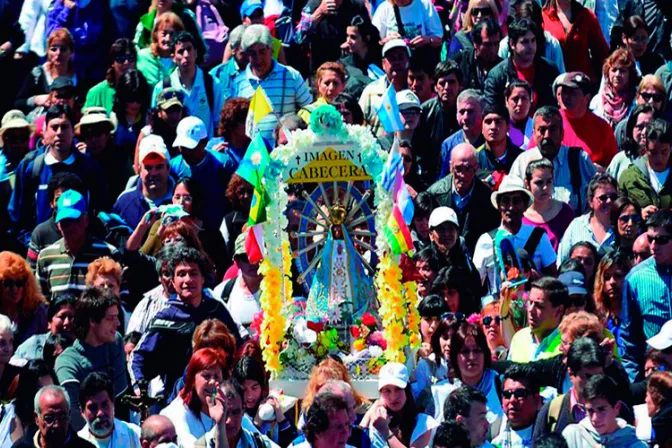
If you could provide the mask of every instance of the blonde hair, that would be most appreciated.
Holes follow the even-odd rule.
[[[652,74],[647,75],[643,76],[639,84],[637,92],[638,94],[642,92],[646,87],[651,86],[653,87],[665,96],[666,92],[666,89],[660,77],[656,75]]]
[[[37,281],[31,269],[26,260],[13,252],[4,251],[0,253],[0,281],[5,280],[25,280],[26,284],[23,290],[23,295],[20,302],[20,315],[27,318],[32,316],[37,309],[41,304],[46,302],[39,289]],[[2,309],[3,298],[0,296],[0,309]]]
[[[151,52],[154,56],[158,56],[158,38],[157,36],[158,32],[164,25],[169,24],[173,26],[175,32],[182,31],[186,30],[184,24],[181,18],[176,14],[172,12],[167,12],[162,14],[157,18],[155,23],[152,29],[151,38],[151,43],[149,47]]]
[[[497,23],[499,23],[498,20],[500,13],[495,0],[470,0],[468,5],[467,10],[463,18],[463,31],[467,32],[471,31],[474,25],[471,13],[472,8],[477,4],[479,4],[484,1],[488,4],[492,12],[492,19]]]
[[[340,380],[346,382],[351,386],[355,398],[356,408],[364,403],[368,403],[367,399],[358,393],[352,384],[349,373],[345,366],[341,363],[328,357],[314,367],[308,383],[302,405],[304,414],[312,404],[316,395],[321,387],[325,385],[328,381],[335,380]]]
[[[85,282],[87,286],[92,286],[97,276],[102,275],[108,275],[113,276],[120,286],[122,281],[121,272],[121,265],[109,257],[102,257],[95,260],[89,264]]]

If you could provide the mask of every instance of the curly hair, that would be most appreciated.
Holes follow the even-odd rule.
[[[657,371],[651,375],[648,379],[647,391],[649,394],[654,405],[655,405],[659,408],[666,405],[672,401],[672,373],[665,371]]]
[[[248,187],[252,190],[253,186],[239,175],[234,173],[231,177],[225,195],[231,204],[233,210],[242,212],[246,213],[249,212],[249,204],[246,204],[241,201],[238,196],[238,191],[240,187]]]
[[[121,265],[109,257],[105,256],[106,257],[100,257],[89,264],[85,281],[87,286],[92,286],[97,276],[102,275],[108,275],[114,277],[120,286],[122,281]]]
[[[217,135],[224,138],[229,139],[231,135],[231,129],[238,124],[245,123],[251,100],[243,98],[229,98],[224,104],[220,113],[219,124],[217,130]]]
[[[583,311],[578,311],[564,316],[558,328],[560,333],[568,336],[568,340],[570,343],[582,337],[592,338],[595,342],[600,343],[604,337],[603,333],[604,327],[597,317],[593,314]]]
[[[46,302],[40,291],[37,281],[29,265],[26,260],[13,252],[4,251],[0,253],[0,281],[5,280],[25,280],[26,284],[23,290],[23,296],[20,302],[20,315],[28,319],[35,312],[39,305]],[[2,297],[0,297],[0,313],[3,308],[2,306],[3,302]]]
[[[331,358],[327,358],[320,362],[313,370],[307,386],[305,395],[303,401],[302,408],[305,414],[312,404],[320,388],[330,380],[342,380],[349,384],[352,388],[356,403],[356,407],[368,402],[365,397],[357,392],[353,385],[348,371],[344,364]]]
[[[636,66],[635,58],[630,50],[623,48],[619,48],[612,53],[605,61],[603,67],[603,73],[605,80],[609,81],[609,71],[613,68],[627,68],[629,71],[629,90],[634,92],[639,82],[639,77]]]

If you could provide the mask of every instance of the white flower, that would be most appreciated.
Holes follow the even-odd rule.
[[[369,354],[374,358],[378,358],[382,356],[383,354],[383,349],[377,345],[373,345],[368,347],[369,351]]]
[[[306,344],[311,345],[316,342],[317,338],[316,332],[312,330],[307,327],[307,322],[305,318],[299,318],[294,322],[293,335],[294,339],[300,344]]]

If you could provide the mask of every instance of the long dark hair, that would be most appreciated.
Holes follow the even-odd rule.
[[[117,80],[115,98],[113,108],[118,120],[122,124],[131,124],[126,122],[125,105],[130,102],[139,102],[141,105],[141,111],[142,119],[138,121],[138,131],[145,123],[145,119],[150,103],[150,92],[148,84],[145,78],[138,70],[131,69],[126,72]]]
[[[509,16],[509,21],[512,22],[516,19],[524,19],[522,18],[530,19],[536,26],[535,36],[537,47],[536,57],[546,57],[546,40],[543,27],[543,20],[542,9],[536,1],[532,0],[526,0],[514,6],[514,17]]]
[[[51,376],[54,385],[58,385],[59,383],[54,370],[50,368],[44,360],[36,359],[28,362],[22,370],[18,378],[15,403],[15,412],[24,428],[24,432],[27,432],[26,428],[34,423],[34,399],[37,392],[40,388],[39,383],[39,379],[46,376]]]
[[[136,48],[130,39],[126,38],[120,38],[113,43],[108,54],[108,68],[106,72],[106,80],[110,86],[114,86],[117,82],[115,71],[113,65],[117,56],[130,55],[134,58],[137,58]]]
[[[382,58],[381,56],[382,52],[382,47],[380,44],[380,34],[378,28],[372,24],[371,20],[367,17],[359,15],[355,15],[347,26],[357,27],[358,31],[362,38],[366,42],[368,49],[367,56],[368,62],[380,66]]]
[[[449,266],[441,269],[438,274],[432,285],[432,293],[442,295],[445,288],[458,290],[459,296],[459,303],[457,311],[463,313],[466,317],[478,311],[473,293],[467,286],[465,279],[469,278],[469,274],[466,269],[455,266]],[[460,246],[459,238],[455,245]],[[451,253],[456,249],[453,246]]]
[[[629,117],[626,124],[626,131],[625,138],[621,144],[621,148],[629,159],[633,160],[639,157],[642,149],[638,143],[633,138],[634,129],[637,123],[638,118],[640,114],[653,113],[655,118],[657,115],[657,111],[649,103],[636,105]]]
[[[406,402],[398,415],[391,414],[390,425],[389,423],[390,428],[398,427],[400,432],[396,435],[405,446],[410,446],[411,439],[416,423],[418,412],[416,408],[410,383],[407,383],[405,390]]]
[[[462,379],[460,369],[459,371],[458,359],[459,353],[465,345],[468,338],[473,338],[475,342],[481,349],[484,355],[484,370],[490,368],[492,360],[491,357],[491,352],[488,346],[486,337],[481,326],[482,325],[463,322],[452,335],[450,345],[450,360],[451,364],[454,368],[455,374],[457,378]]]

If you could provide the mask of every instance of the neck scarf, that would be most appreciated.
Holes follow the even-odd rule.
[[[632,102],[633,96],[632,92],[628,92],[619,96],[607,83],[602,94],[602,99],[604,111],[604,117],[611,126],[614,127],[627,116]]]

